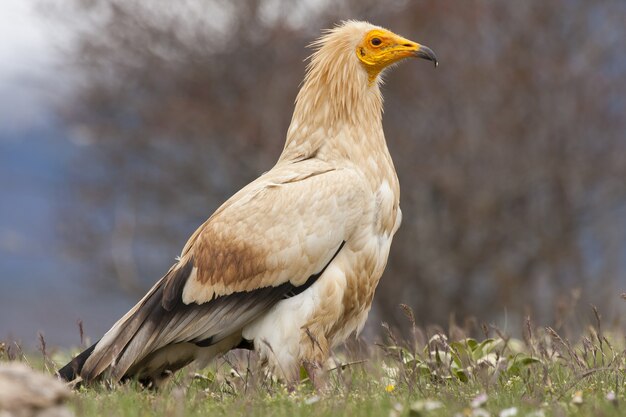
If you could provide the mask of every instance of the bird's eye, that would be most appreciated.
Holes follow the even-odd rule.
[[[378,46],[381,45],[382,42],[381,39],[376,37],[376,38],[371,39],[370,43],[374,46]]]

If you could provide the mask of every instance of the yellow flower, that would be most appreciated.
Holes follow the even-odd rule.
[[[392,384],[390,384],[385,387],[386,392],[390,393],[394,391],[395,390],[395,386]]]

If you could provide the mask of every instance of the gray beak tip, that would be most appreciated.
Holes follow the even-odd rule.
[[[438,60],[435,53],[428,47],[422,45],[419,49],[415,54],[416,57],[428,60],[434,62],[435,69],[437,66],[438,68]]]

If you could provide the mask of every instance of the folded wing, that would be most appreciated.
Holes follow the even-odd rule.
[[[146,363],[155,358],[168,363],[158,364],[150,363],[149,369],[172,370],[181,367],[194,360],[193,349],[184,349],[182,356],[157,354],[174,345],[191,343],[198,347],[208,347],[225,340],[237,340],[243,327],[282,299],[302,292],[315,281],[354,233],[368,201],[364,179],[350,169],[332,167],[319,161],[312,160],[276,167],[243,189],[224,204],[193,235],[185,247],[180,259],[137,305],[113,326],[97,344],[78,357],[59,372],[67,380],[79,374],[88,382],[107,370],[113,380],[139,373]]]

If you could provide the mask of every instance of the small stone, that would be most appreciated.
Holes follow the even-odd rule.
[[[75,414],[62,404],[71,396],[70,390],[61,382],[52,376],[34,370],[21,362],[0,363],[0,415],[31,417],[71,417]]]

